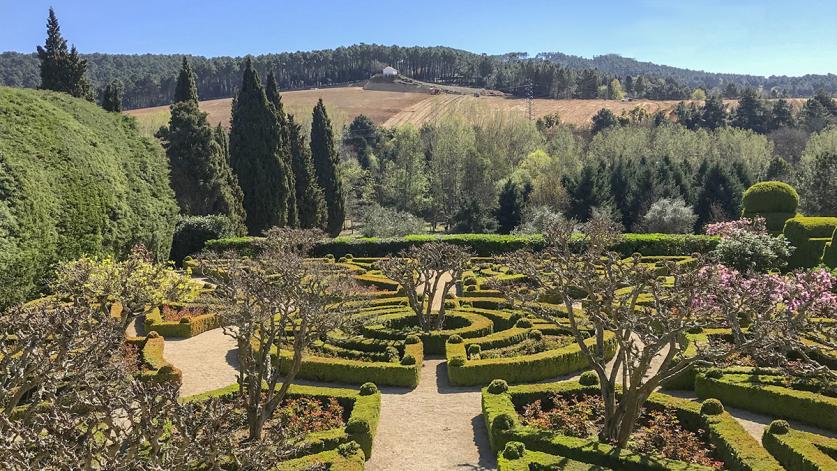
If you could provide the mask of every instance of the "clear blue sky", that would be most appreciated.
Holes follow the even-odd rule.
[[[0,0],[0,50],[31,52],[44,39],[47,8],[54,5],[64,34],[82,52],[132,53],[185,53],[208,56],[253,54],[329,48],[363,42],[404,45],[443,45],[484,53],[557,51],[588,57],[612,52],[655,63],[718,72],[799,75],[807,73],[837,73],[837,0],[642,0],[544,1],[396,0],[297,1],[277,0],[129,0]]]

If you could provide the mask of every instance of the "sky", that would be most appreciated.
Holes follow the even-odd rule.
[[[496,54],[514,51],[537,52],[554,51],[586,57],[614,53],[644,61],[699,70],[764,75],[792,75],[837,73],[837,0],[599,0],[595,1],[453,0],[353,0],[339,1],[165,0],[0,0],[0,51],[33,52],[44,40],[48,6],[55,7],[64,36],[83,53],[168,53],[213,56],[235,56],[303,50],[325,49],[361,43],[431,46],[442,45],[480,53]]]

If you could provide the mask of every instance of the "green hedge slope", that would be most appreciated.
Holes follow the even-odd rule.
[[[157,256],[166,260],[170,248],[177,209],[168,178],[168,164],[159,146],[140,136],[133,119],[117,113],[107,113],[92,103],[60,93],[0,87],[0,306],[20,300],[34,293],[40,287],[52,263],[86,254],[95,255],[122,254],[138,243],[143,243]]]

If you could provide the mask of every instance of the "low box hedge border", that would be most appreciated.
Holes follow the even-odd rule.
[[[512,252],[516,250],[527,248],[539,250],[546,246],[542,235],[456,234],[458,235],[411,235],[399,238],[354,238],[340,237],[322,242],[314,248],[311,255],[321,257],[329,254],[338,258],[349,255],[374,258],[394,255],[411,246],[436,241],[441,241],[466,247],[480,257],[485,257]],[[626,257],[637,252],[647,256],[689,255],[696,253],[708,253],[716,247],[719,239],[715,236],[671,234],[630,234],[624,234],[621,241],[612,248]],[[207,241],[206,249],[221,252],[229,250],[245,255],[254,255],[258,249],[254,237],[238,237]]]
[[[364,471],[364,453],[359,449],[347,456],[343,456],[337,449],[330,450],[282,462],[272,471],[306,471],[311,469],[316,466],[323,466],[330,471]]]
[[[424,356],[424,348],[421,342],[414,344],[405,344],[403,358],[410,355],[415,359],[415,363],[411,365],[391,362],[374,362],[307,355],[303,357],[297,377],[303,379],[335,383],[360,384],[370,382],[380,385],[414,388],[418,385]],[[287,372],[292,360],[292,353],[283,351],[280,367],[283,372]],[[275,347],[271,351],[271,357],[276,361],[276,351]]]
[[[709,378],[705,371],[698,371],[695,377],[695,394],[702,399],[716,398],[726,405],[778,418],[787,419],[837,432],[837,398],[808,391],[803,391],[775,385],[750,384],[725,380],[725,376],[733,374],[753,374],[753,369],[749,368],[721,369],[721,378]]]
[[[500,450],[509,442],[522,442],[526,449],[566,457],[570,459],[620,470],[694,470],[713,469],[679,461],[639,454],[626,449],[619,449],[595,440],[570,437],[521,425],[515,405],[521,405],[537,399],[544,399],[551,393],[599,393],[598,386],[584,386],[575,381],[566,381],[556,383],[510,386],[504,391],[489,392],[489,388],[482,388],[482,408],[491,447],[495,452]],[[706,429],[711,441],[729,469],[736,471],[778,471],[783,469],[779,464],[732,416],[725,412],[711,416],[700,413],[702,404],[653,392],[648,401],[649,405],[673,408],[682,423]]]
[[[774,427],[772,423],[771,426],[765,429],[762,439],[763,446],[787,469],[798,471],[827,471],[837,469],[837,439],[827,437],[797,430],[787,428],[786,424],[782,427]]]
[[[589,368],[589,363],[576,342],[557,349],[529,355],[522,355],[513,357],[469,360],[466,353],[469,345],[479,345],[484,348],[494,348],[502,346],[502,340],[508,340],[510,345],[519,336],[524,338],[532,328],[523,329],[513,328],[496,334],[474,339],[470,339],[458,344],[448,342],[446,351],[448,379],[452,385],[461,386],[486,385],[495,379],[502,379],[512,383],[522,383],[545,380]],[[614,334],[607,331],[605,338],[606,357],[610,358],[615,354],[616,344]],[[595,338],[585,340],[588,346],[595,346]],[[452,362],[453,358],[461,358],[462,366],[455,366],[456,362]]]
[[[178,322],[163,321],[160,308],[156,307],[146,313],[144,321],[144,327],[146,332],[156,332],[165,337],[173,337],[190,338],[211,330],[221,327],[218,316],[214,313],[208,313],[195,316],[188,318],[184,318]]]
[[[493,333],[493,324],[491,320],[481,315],[465,310],[455,309],[447,312],[446,317],[451,318],[462,318],[470,323],[464,327],[429,332],[413,332],[422,339],[425,354],[445,354],[446,342],[450,336],[455,335],[465,338],[481,337]],[[406,312],[381,316],[377,319],[378,323],[362,327],[363,334],[368,337],[392,340],[403,340],[407,335],[402,330],[386,327],[383,322],[403,319],[416,316],[411,310]]]
[[[341,444],[353,441],[359,445],[366,459],[371,458],[374,440],[380,417],[381,393],[375,388],[371,394],[362,394],[358,391],[350,389],[300,385],[293,385],[288,389],[287,398],[310,397],[321,399],[335,398],[342,406],[350,411],[345,427],[341,429],[335,429],[313,433],[304,438],[301,453],[309,454],[332,450],[337,448]],[[231,396],[237,393],[239,388],[238,383],[226,387],[183,398],[183,402],[200,401],[215,397]]]
[[[497,457],[498,467],[498,471],[550,471],[554,470],[571,471],[605,471],[610,469],[601,466],[575,461],[565,457],[558,456],[536,451],[524,450],[523,455],[516,458],[514,453],[507,453],[500,451]]]
[[[172,381],[178,384],[182,384],[182,371],[164,359],[164,338],[156,334],[152,334],[145,337],[126,337],[127,343],[140,349],[140,353],[142,360],[142,369],[136,374],[140,379],[158,382],[165,382]]]

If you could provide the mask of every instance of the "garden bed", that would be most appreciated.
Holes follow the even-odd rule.
[[[165,337],[177,337],[188,338],[196,336],[204,332],[221,327],[219,317],[207,305],[195,304],[183,305],[165,304],[147,311],[144,321],[145,332],[156,332]]]
[[[172,381],[178,384],[182,383],[182,372],[164,359],[164,338],[155,333],[151,333],[145,337],[126,337],[123,349],[120,353],[128,371],[130,371],[141,379],[160,382]]]
[[[785,421],[774,421],[764,432],[762,442],[766,449],[787,469],[799,471],[825,471],[837,469],[837,439],[791,429]]]

